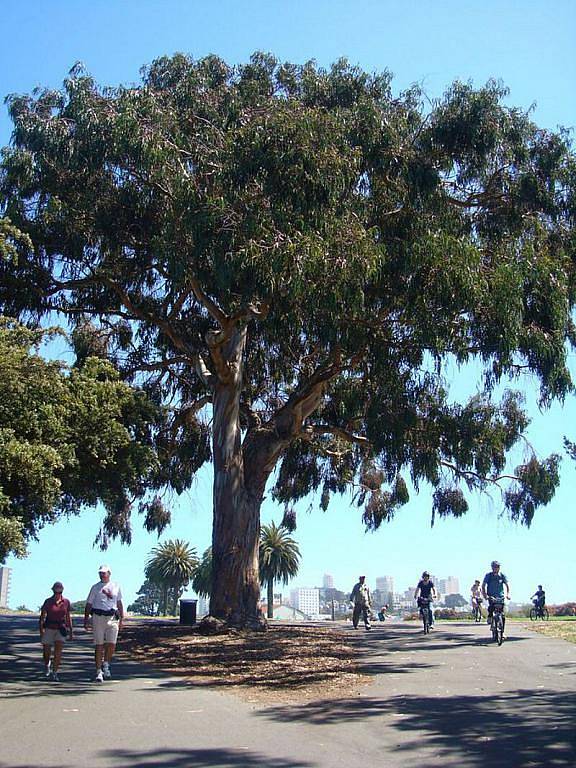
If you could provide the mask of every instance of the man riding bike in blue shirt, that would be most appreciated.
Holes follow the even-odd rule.
[[[482,584],[482,593],[484,598],[488,600],[488,613],[487,624],[491,624],[494,600],[504,601],[506,590],[506,599],[510,600],[510,590],[508,581],[505,575],[500,572],[500,563],[494,559],[491,564],[492,570],[485,575]]]
[[[542,585],[538,585],[537,591],[532,595],[532,599],[535,606],[539,612],[543,611],[545,604],[545,591],[543,589]]]

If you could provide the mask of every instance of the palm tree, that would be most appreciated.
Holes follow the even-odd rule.
[[[152,549],[145,570],[145,574],[149,580],[161,586],[163,591],[162,611],[166,614],[170,611],[175,616],[178,600],[185,588],[192,579],[198,566],[198,558],[195,548],[190,547],[188,543],[177,539],[168,541]],[[171,593],[173,605],[169,606],[169,597]]]
[[[273,587],[275,581],[280,581],[284,584],[288,584],[289,580],[298,574],[300,555],[299,547],[282,525],[278,526],[272,521],[271,525],[262,525],[260,536],[259,561],[260,583],[267,586],[267,618],[273,618]]]
[[[212,590],[212,551],[211,547],[208,547],[203,554],[203,556],[196,570],[192,583],[192,588],[197,595],[201,597],[210,597]]]

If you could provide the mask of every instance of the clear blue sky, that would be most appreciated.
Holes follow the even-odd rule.
[[[526,108],[535,102],[534,120],[544,127],[573,126],[576,120],[576,3],[572,0],[433,0],[408,3],[395,1],[290,0],[207,1],[191,0],[52,0],[3,0],[1,7],[0,95],[30,91],[37,86],[58,87],[74,63],[80,59],[101,85],[138,82],[140,67],[161,55],[182,51],[197,57],[215,52],[231,63],[245,62],[254,50],[270,51],[280,58],[300,63],[311,58],[326,66],[343,55],[368,70],[391,69],[398,91],[417,81],[435,98],[457,77],[480,85],[490,78],[501,78],[510,89],[509,103]],[[439,576],[458,575],[463,591],[487,570],[491,558],[499,558],[511,582],[513,600],[527,600],[539,582],[544,584],[553,603],[576,598],[572,571],[575,563],[576,519],[574,508],[576,465],[564,459],[561,488],[551,506],[539,511],[530,531],[512,525],[502,516],[499,495],[474,497],[466,519],[442,521],[430,529],[430,494],[426,488],[399,512],[397,520],[374,534],[365,534],[358,513],[346,499],[333,502],[327,512],[306,513],[307,504],[301,504],[297,537],[304,559],[294,586],[320,586],[324,572],[334,574],[336,586],[349,590],[360,572],[372,583],[378,575],[394,575],[398,589],[413,585],[424,567]],[[99,561],[108,561],[130,602],[143,580],[143,565],[157,538],[142,532],[138,519],[134,519],[134,540],[130,549],[114,543],[104,555],[91,547],[102,514],[92,510],[43,530],[39,543],[31,543],[29,559],[8,561],[13,570],[12,607],[24,603],[35,609],[48,594],[54,579],[63,580],[69,598],[83,599],[97,576]],[[201,472],[192,492],[174,501],[174,523],[163,539],[180,536],[202,551],[211,541],[211,472]],[[572,400],[541,415],[534,409],[530,438],[541,457],[560,448],[564,433],[576,438],[576,402]],[[4,107],[0,114],[0,145],[9,141],[10,126]],[[282,512],[269,501],[264,504],[263,520],[279,519]]]

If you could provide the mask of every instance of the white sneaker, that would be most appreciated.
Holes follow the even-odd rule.
[[[50,662],[49,660],[48,665],[45,666],[45,676],[48,678],[50,678],[51,674],[51,660]]]
[[[110,679],[111,677],[111,673],[109,663],[104,663],[102,669],[104,679]]]
[[[97,682],[101,683],[104,681],[104,677],[102,669],[99,669],[97,673],[95,678],[95,682]]]

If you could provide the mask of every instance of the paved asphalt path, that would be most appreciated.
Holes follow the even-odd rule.
[[[99,686],[91,682],[92,667],[89,640],[80,629],[76,643],[66,648],[60,684],[44,681],[36,632],[37,618],[0,616],[0,768],[107,768],[111,766],[185,768],[327,768],[365,766],[424,768],[451,766],[458,768],[555,768],[576,766],[576,645],[531,633],[528,629],[509,623],[507,639],[501,649],[489,642],[487,625],[442,623],[426,638],[415,623],[386,623],[369,632],[348,630],[352,641],[361,649],[363,670],[372,682],[341,700],[266,706],[201,686],[189,684],[121,657],[113,667],[114,679]]]

